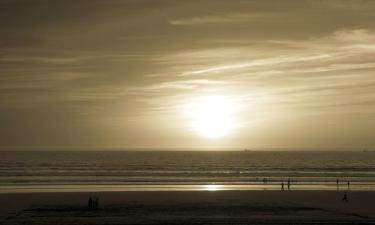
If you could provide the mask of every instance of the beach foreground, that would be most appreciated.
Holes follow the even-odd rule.
[[[375,224],[375,192],[367,191],[348,191],[348,202],[342,201],[344,191],[305,191],[195,191],[115,192],[107,192],[91,193],[87,192],[73,193],[24,193],[0,194],[0,223],[9,225],[18,224],[52,224],[56,225],[65,224],[89,225],[110,224]],[[99,210],[89,210],[87,206],[88,198],[95,195],[99,198]]]

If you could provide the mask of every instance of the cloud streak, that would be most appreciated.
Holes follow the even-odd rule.
[[[182,26],[207,25],[218,24],[242,23],[257,22],[263,22],[272,18],[275,18],[276,14],[254,13],[234,13],[230,14],[226,13],[221,13],[223,14],[216,14],[200,16],[191,17],[176,19],[177,20],[172,20],[169,22],[171,25]]]

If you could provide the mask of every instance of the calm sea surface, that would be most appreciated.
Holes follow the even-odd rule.
[[[306,185],[329,185],[335,188],[337,179],[339,179],[340,187],[350,182],[351,187],[364,187],[372,190],[375,183],[375,152],[287,152],[283,151],[265,152],[256,151],[244,152],[191,152],[145,151],[121,152],[117,151],[85,152],[59,151],[61,152],[0,152],[0,188],[15,185],[26,187],[34,185],[145,185],[237,185],[269,186],[277,185],[290,179],[294,187]]]

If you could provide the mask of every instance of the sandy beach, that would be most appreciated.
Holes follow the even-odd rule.
[[[343,191],[258,191],[155,191],[105,192],[91,193],[87,192],[53,193],[18,193],[0,194],[0,224],[8,225],[25,224],[77,224],[94,225],[105,224],[375,224],[375,192],[365,191],[348,191],[348,202],[342,201]],[[90,195],[96,195],[99,199],[99,210],[87,210],[87,202]]]

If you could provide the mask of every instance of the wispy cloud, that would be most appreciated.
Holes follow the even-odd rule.
[[[131,90],[138,91],[166,91],[175,89],[176,90],[191,90],[203,87],[220,85],[224,85],[228,83],[228,82],[221,80],[198,79],[189,79],[191,80],[170,81],[162,82],[157,84],[153,84],[148,86],[138,87],[132,87]]]
[[[252,62],[241,64],[234,64],[226,65],[199,70],[193,71],[186,73],[182,74],[185,75],[200,74],[216,72],[222,72],[227,70],[244,69],[248,69],[253,67],[264,66],[270,66],[279,64],[292,63],[297,63],[307,61],[328,59],[332,56],[328,54],[318,54],[320,55],[307,56],[303,56],[287,57],[289,56],[281,57],[271,58],[259,60],[253,60]]]
[[[363,48],[357,46],[373,46],[375,34],[372,30],[358,29],[351,30],[345,29],[333,32],[329,35],[296,40],[260,40],[249,43],[245,42],[237,43],[236,47],[216,47],[177,52],[164,55],[154,62],[164,67],[161,73],[168,74],[165,78],[170,80],[185,78],[185,80],[175,81],[165,81],[140,88],[137,90],[155,93],[152,97],[153,106],[161,113],[161,108],[156,105],[163,104],[166,113],[170,113],[167,102],[174,102],[174,106],[185,103],[175,99],[176,95],[169,99],[168,90],[174,89],[183,91],[178,95],[182,99],[198,93],[204,94],[206,89],[212,93],[237,93],[238,101],[242,102],[243,112],[256,110],[259,114],[268,110],[297,109],[309,114],[314,113],[320,114],[336,112],[341,113],[343,107],[353,106],[356,111],[372,111],[374,107],[365,107],[373,104],[374,94],[373,90],[375,81],[372,74],[375,69],[375,52],[370,48]],[[253,108],[256,101],[257,108]]]
[[[258,13],[218,13],[210,15],[196,16],[172,20],[169,22],[171,25],[182,26],[202,25],[209,24],[220,24],[235,23],[254,22],[258,22],[263,21],[263,23],[266,19],[275,18],[276,14]]]

